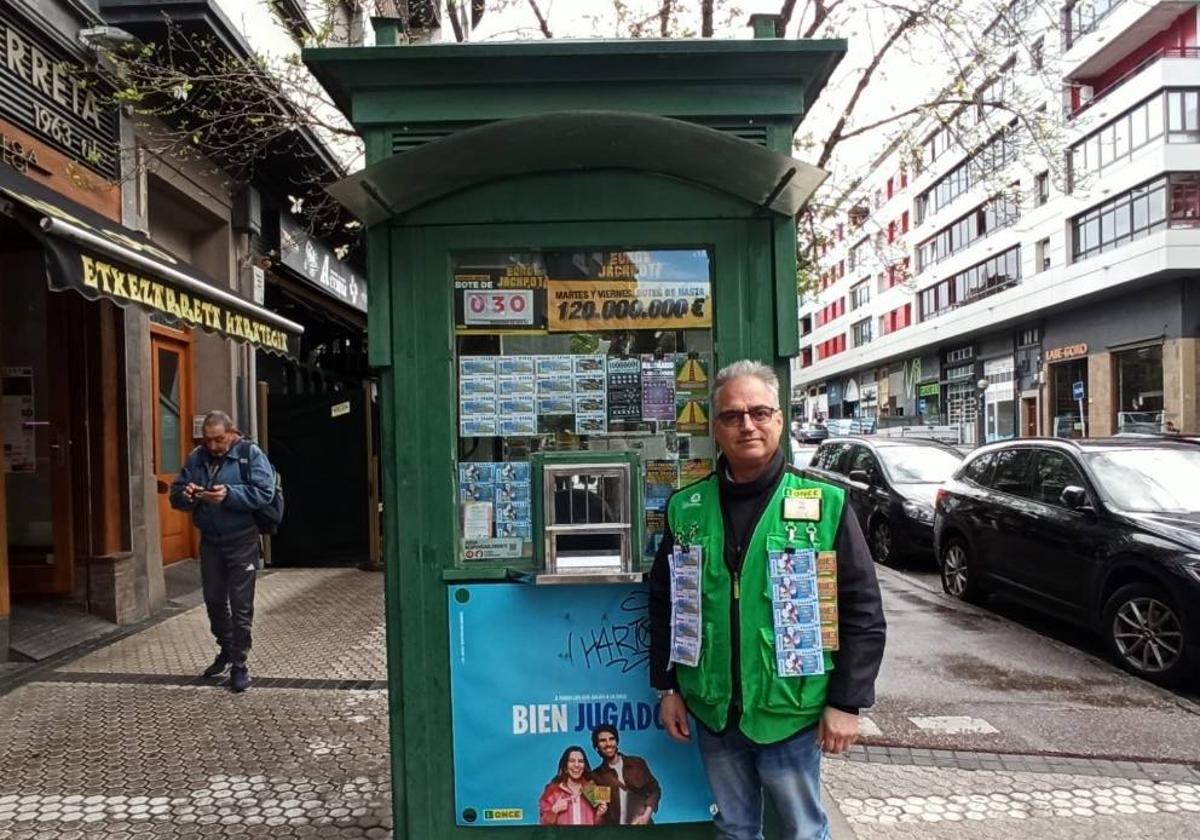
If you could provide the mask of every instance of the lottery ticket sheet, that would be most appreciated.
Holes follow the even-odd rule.
[[[688,666],[695,666],[699,664],[701,648],[701,580],[702,551],[699,546],[684,547],[676,545],[670,558],[671,624],[671,641],[670,662]]]
[[[811,550],[768,551],[768,562],[771,584],[775,637],[775,652],[778,675],[782,677],[819,675],[824,673],[823,638],[817,569],[817,553]]]

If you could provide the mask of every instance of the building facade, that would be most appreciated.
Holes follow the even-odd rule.
[[[967,106],[951,126],[928,131],[915,164],[899,147],[883,152],[844,216],[836,221],[821,266],[820,290],[801,312],[802,350],[795,373],[807,417],[858,418],[877,427],[948,425],[968,445],[1027,435],[1100,436],[1121,432],[1197,433],[1200,429],[1197,383],[1200,253],[1200,59],[1196,3],[1081,0],[1066,7],[1059,31],[1046,33],[1033,49],[1014,55],[1007,74],[987,88],[987,99],[1046,70],[1052,55],[1064,92],[1045,91],[1047,114],[1062,113],[1066,148],[1049,152],[1021,143],[1016,124],[973,130],[982,118]]]
[[[113,24],[148,42],[154,31],[136,26],[136,3],[101,0],[5,0],[0,12],[0,248],[4,266],[0,312],[0,440],[4,455],[0,479],[0,654],[39,659],[72,640],[71,633],[36,629],[70,624],[74,615],[99,617],[120,625],[144,620],[164,605],[167,565],[196,556],[199,542],[189,518],[170,508],[166,490],[199,435],[199,420],[208,408],[228,409],[245,431],[256,435],[267,407],[259,405],[261,358],[271,376],[312,359],[304,323],[347,306],[316,277],[306,315],[271,295],[271,275],[286,272],[277,242],[262,230],[279,227],[277,208],[287,199],[288,181],[262,174],[273,202],[264,213],[257,184],[232,184],[210,160],[157,157],[149,138],[154,126],[134,122],[85,79],[95,56],[89,35]],[[196,21],[235,45],[238,33],[211,3],[188,3]],[[340,347],[363,341],[365,324],[351,312]],[[161,28],[163,4],[144,5],[145,17]],[[332,275],[353,283],[353,268],[333,268]]]

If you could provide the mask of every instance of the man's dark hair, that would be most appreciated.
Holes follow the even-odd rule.
[[[619,746],[619,735],[618,731],[614,726],[607,724],[600,724],[593,728],[591,735],[592,741],[594,748],[598,748],[598,740],[599,736],[602,732],[606,732],[610,733]]]

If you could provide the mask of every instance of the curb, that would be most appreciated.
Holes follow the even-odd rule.
[[[822,784],[822,802],[829,820],[830,840],[858,840],[858,836],[838,807],[835,800],[831,797],[826,787]]]

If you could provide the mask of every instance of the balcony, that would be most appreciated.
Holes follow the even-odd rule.
[[[1067,104],[1067,115],[1071,118],[1077,117],[1133,78],[1152,66],[1165,59],[1178,59],[1193,60],[1200,59],[1200,46],[1163,47],[1151,53],[1123,72],[1110,78],[1103,78],[1102,86],[1097,87],[1088,84],[1082,79],[1073,86],[1070,92],[1071,101]]]

